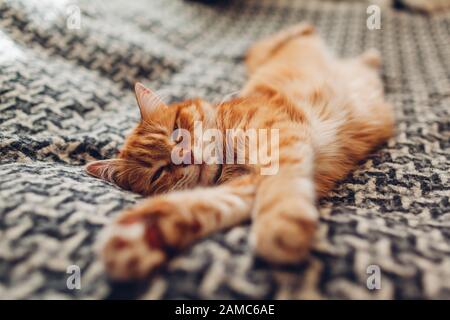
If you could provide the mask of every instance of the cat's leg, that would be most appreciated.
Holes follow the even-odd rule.
[[[241,223],[249,218],[254,199],[256,187],[252,176],[242,177],[220,186],[175,192],[150,198],[133,208],[120,214],[118,219],[107,228],[101,242],[101,252],[107,272],[112,277],[119,280],[123,280],[142,277],[166,261],[172,252],[184,248],[193,242],[216,231]]]
[[[246,63],[250,74],[261,65],[267,61],[274,53],[286,43],[292,39],[302,35],[306,35],[310,34],[314,32],[314,28],[312,25],[305,23],[301,23],[283,30],[265,39],[260,40],[251,46],[247,53],[246,58]]]
[[[270,262],[283,264],[299,262],[308,254],[318,220],[318,211],[316,207],[315,188],[313,178],[313,149],[306,143],[298,147],[292,147],[289,154],[280,155],[280,170],[278,174],[262,178],[257,190],[252,216],[252,226],[250,241],[257,254]]]

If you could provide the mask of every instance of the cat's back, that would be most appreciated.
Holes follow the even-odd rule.
[[[218,128],[223,131],[230,129],[240,129],[244,130],[253,129],[261,129],[274,127],[278,127],[284,123],[291,121],[292,116],[286,113],[286,105],[283,109],[281,106],[286,104],[286,99],[281,95],[276,97],[270,96],[266,96],[262,94],[256,94],[247,96],[234,99],[221,104],[217,108],[217,115],[216,119]]]

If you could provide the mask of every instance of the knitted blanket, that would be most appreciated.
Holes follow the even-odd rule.
[[[422,15],[387,8],[381,11],[381,29],[368,30],[366,4],[341,2],[248,0],[211,4],[177,0],[90,1],[4,0],[0,2],[0,298],[95,298],[262,298],[266,299],[341,298],[450,298],[450,14]],[[241,88],[246,78],[243,59],[246,48],[257,39],[300,21],[312,22],[331,48],[340,56],[354,56],[373,46],[381,51],[383,60],[382,75],[388,100],[396,107],[396,136],[376,151],[320,202],[321,221],[310,257],[304,263],[288,267],[272,266],[252,256],[247,239],[249,225],[242,225],[206,238],[175,257],[163,270],[138,283],[119,284],[108,281],[96,253],[95,242],[100,230],[122,210],[138,202],[141,197],[89,176],[84,172],[83,165],[88,161],[114,156],[128,131],[138,122],[139,114],[132,90],[135,81],[141,81],[166,96],[167,102],[200,96],[214,103]],[[68,286],[73,265],[80,269],[81,289]]]

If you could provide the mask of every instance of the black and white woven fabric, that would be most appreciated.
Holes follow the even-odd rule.
[[[90,1],[4,0],[0,2],[0,298],[275,298],[279,299],[326,298],[450,298],[450,14],[422,15],[387,9],[381,11],[381,30],[367,30],[367,5],[342,2],[245,0],[216,5],[177,0]],[[243,225],[205,239],[172,260],[165,270],[140,283],[116,284],[109,282],[96,255],[94,244],[100,230],[119,212],[142,198],[84,174],[83,166],[87,161],[112,157],[121,145],[126,134],[139,119],[132,89],[134,81],[141,81],[166,96],[168,102],[198,96],[214,102],[240,89],[246,79],[243,57],[246,49],[254,40],[301,21],[312,21],[335,52],[344,56],[356,55],[373,46],[381,51],[384,62],[382,73],[388,98],[395,106],[397,132],[395,138],[377,151],[320,203],[322,218],[310,259],[298,266],[273,267],[252,256],[247,243],[248,225]],[[68,290],[66,270],[73,264],[81,269],[81,289]],[[368,290],[368,269],[373,264],[381,269],[381,290]]]

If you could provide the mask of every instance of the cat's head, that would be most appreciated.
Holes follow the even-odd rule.
[[[194,136],[194,121],[200,121],[208,128],[215,126],[215,116],[213,108],[207,103],[199,99],[189,100],[167,106],[155,93],[138,83],[135,87],[136,98],[140,109],[141,120],[128,137],[117,158],[113,159],[95,161],[88,164],[85,170],[92,176],[112,182],[125,189],[144,195],[148,195],[167,192],[173,190],[189,188],[200,185],[210,184],[217,171],[217,166],[197,164],[175,164],[172,157],[172,153],[182,157],[192,157],[193,152],[188,153],[185,145],[180,151],[180,128],[189,131],[192,138]],[[193,139],[191,139],[189,148],[193,147]]]

